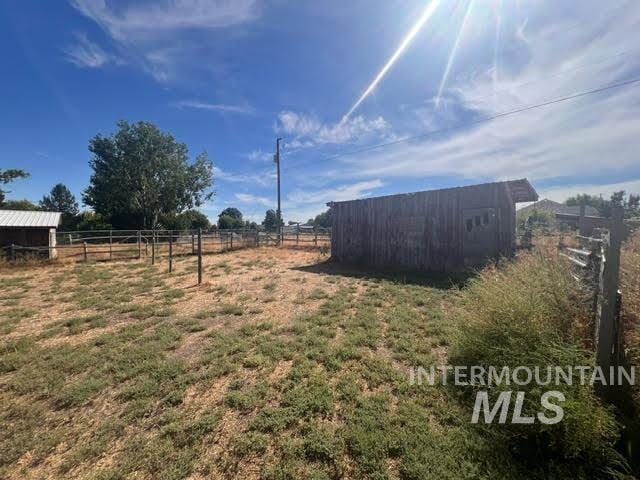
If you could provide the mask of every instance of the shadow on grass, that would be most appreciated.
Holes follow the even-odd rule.
[[[453,272],[424,272],[393,270],[374,269],[371,267],[364,267],[342,264],[329,259],[315,264],[304,266],[291,268],[295,270],[310,273],[365,279],[380,280],[385,280],[397,283],[426,286],[443,290],[454,288],[460,288],[466,285],[466,283],[477,275],[477,271],[473,270],[469,270]]]

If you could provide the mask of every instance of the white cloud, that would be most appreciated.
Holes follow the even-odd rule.
[[[108,63],[117,62],[116,57],[106,52],[98,45],[89,40],[85,33],[75,33],[76,42],[64,49],[68,61],[81,68],[98,68]]]
[[[257,204],[262,205],[267,207],[271,207],[275,204],[274,200],[266,197],[253,195],[254,194],[242,193],[235,193],[235,197],[241,202],[247,204]]]
[[[368,119],[360,115],[343,121],[330,124],[324,123],[312,115],[290,111],[280,111],[275,128],[276,132],[294,137],[286,143],[293,148],[303,148],[317,145],[338,144],[353,142],[361,142],[373,137],[382,138],[389,138],[392,134],[390,126],[382,116]]]
[[[87,17],[92,19],[114,38],[123,42],[130,42],[138,40],[146,40],[163,32],[198,28],[203,29],[223,28],[247,22],[256,16],[256,0],[179,0],[136,3],[117,10],[109,6],[105,0],[72,0],[71,5]]]
[[[218,167],[214,167],[214,175],[216,180],[219,180],[234,183],[245,183],[256,186],[270,186],[275,184],[276,174],[273,170],[251,173],[235,173],[224,171]]]
[[[622,177],[630,173],[638,177],[637,140],[639,128],[640,86],[636,84],[525,112],[466,128],[433,135],[356,155],[342,157],[334,169],[335,178],[409,178],[439,176],[452,176],[473,179],[498,179],[528,177],[533,180],[572,178],[579,176],[615,175]],[[463,68],[470,74],[451,75],[454,83],[445,90],[445,107],[455,113],[455,118],[425,115],[424,106],[416,107],[414,115],[421,115],[433,130],[451,127],[467,121],[550,100],[636,77],[640,68],[640,56],[624,47],[632,48],[627,40],[635,36],[640,18],[640,3],[629,2],[606,16],[588,16],[599,3],[592,2],[581,7],[576,18],[574,10],[557,10],[553,4],[539,3],[527,8],[526,18],[511,18],[511,29],[503,25],[502,43],[512,50],[500,60],[498,75],[494,77],[494,64],[467,63]],[[487,31],[485,43],[490,44],[494,32]],[[312,124],[304,123],[299,130],[311,129]],[[464,58],[474,58],[472,49]],[[410,134],[422,133],[415,128]],[[523,41],[526,24],[526,43]]]
[[[265,152],[260,149],[256,149],[247,154],[246,156],[249,160],[254,161],[273,161],[273,158],[274,154],[270,152]]]
[[[193,59],[199,58],[204,50],[210,58],[213,50],[211,46],[213,41],[202,35],[194,36],[189,34],[195,31],[204,32],[213,32],[244,24],[256,18],[257,12],[256,0],[175,0],[151,1],[122,4],[109,3],[105,0],[70,0],[71,5],[84,16],[94,21],[111,39],[118,50],[121,57],[127,58],[128,62],[139,66],[160,82],[165,83],[174,79],[191,68],[207,68]]]
[[[606,184],[570,184],[570,185],[539,189],[539,194],[540,198],[547,198],[554,201],[563,202],[570,197],[585,193],[590,195],[601,196],[608,199],[612,193],[623,190],[627,193],[637,194],[640,193],[640,179],[630,181]]]
[[[209,110],[225,113],[251,114],[255,114],[255,109],[248,105],[217,104],[197,101],[184,100],[170,103],[171,106],[181,109],[186,108]]]
[[[295,190],[285,196],[282,201],[283,216],[286,221],[290,220],[304,222],[322,212],[327,210],[326,202],[348,200],[371,196],[374,190],[383,186],[383,182],[378,179],[347,184],[324,188]],[[240,209],[244,213],[244,218],[252,221],[261,222],[264,218],[264,210],[276,208],[276,198],[272,197],[243,192],[234,193],[234,199],[242,205]],[[258,185],[245,179],[253,188],[257,189]],[[224,201],[225,205],[234,205],[234,201]],[[213,204],[209,208],[213,212]]]
[[[287,203],[295,205],[304,204],[325,204],[331,201],[340,201],[349,200],[366,197],[372,195],[372,190],[379,188],[383,186],[383,182],[378,179],[369,181],[365,181],[323,189],[313,190],[295,190],[287,195]]]

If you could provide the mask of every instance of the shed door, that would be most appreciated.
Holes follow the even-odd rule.
[[[470,208],[468,209],[463,209],[463,223],[462,227],[463,231],[463,253],[466,265],[472,266],[481,264],[489,258],[493,258],[497,255],[498,249],[498,224],[495,208]]]

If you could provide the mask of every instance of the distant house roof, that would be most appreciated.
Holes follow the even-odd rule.
[[[580,215],[580,206],[570,206],[547,199],[543,199],[519,210],[520,215],[525,215],[530,213],[534,210],[540,211],[544,211],[552,213],[557,213],[573,215]],[[599,216],[600,214],[596,208],[591,206],[585,206],[585,216]]]
[[[58,212],[34,211],[0,210],[0,227],[25,228],[53,228],[58,226],[60,222],[62,213]]]
[[[510,180],[464,186],[439,189],[420,192],[405,193],[378,197],[369,197],[369,199],[401,197],[407,197],[421,193],[432,192],[478,188],[486,187],[488,188],[493,186],[502,184],[507,186],[515,203],[524,202],[530,202],[538,200],[538,194],[527,179]],[[350,200],[346,201],[327,202],[327,206],[331,207],[334,204],[346,203],[360,200]]]

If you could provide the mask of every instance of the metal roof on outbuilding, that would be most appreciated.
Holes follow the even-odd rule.
[[[360,202],[364,201],[399,198],[407,198],[421,194],[440,192],[447,192],[457,190],[485,188],[489,189],[498,185],[506,185],[510,192],[512,199],[515,203],[538,201],[538,194],[527,179],[522,179],[502,181],[457,187],[452,187],[440,189],[424,191],[389,195],[374,197],[368,197],[363,199],[329,202],[326,205],[330,207],[335,204],[343,204],[353,202]]]
[[[62,213],[58,212],[34,211],[0,210],[0,227],[25,228],[54,228],[58,226],[60,222]]]

